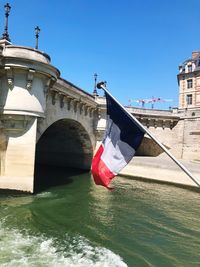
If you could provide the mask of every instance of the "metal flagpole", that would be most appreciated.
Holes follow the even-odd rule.
[[[180,162],[166,149],[164,145],[157,140],[150,132],[149,130],[145,129],[145,128],[135,117],[120,104],[109,92],[106,88],[105,86],[105,82],[102,81],[97,84],[97,88],[99,89],[103,89],[126,113],[130,118],[132,120],[149,136],[159,145],[172,160],[188,175],[200,188],[200,181],[192,175],[190,171]]]

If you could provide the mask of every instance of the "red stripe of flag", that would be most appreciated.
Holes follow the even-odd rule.
[[[111,172],[102,160],[101,157],[104,150],[103,145],[101,145],[95,155],[92,162],[92,175],[93,173],[94,180],[97,185],[101,185],[107,187],[108,189],[112,189],[108,187],[112,179],[115,175]]]

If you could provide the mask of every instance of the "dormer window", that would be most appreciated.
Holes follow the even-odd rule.
[[[192,65],[190,65],[192,64],[188,65],[188,72],[192,72]]]

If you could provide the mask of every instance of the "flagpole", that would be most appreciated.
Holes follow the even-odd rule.
[[[110,93],[106,88],[105,86],[105,82],[102,81],[97,84],[97,88],[99,89],[103,89],[126,113],[130,118],[132,120],[149,136],[158,144],[171,159],[187,174],[199,187],[200,185],[200,181],[192,175],[190,171],[179,161],[173,156],[165,146],[152,135],[150,131],[143,126],[135,117],[120,104]]]

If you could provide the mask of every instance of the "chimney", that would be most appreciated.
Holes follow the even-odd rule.
[[[194,59],[200,56],[200,51],[193,51],[192,54],[192,59]]]

